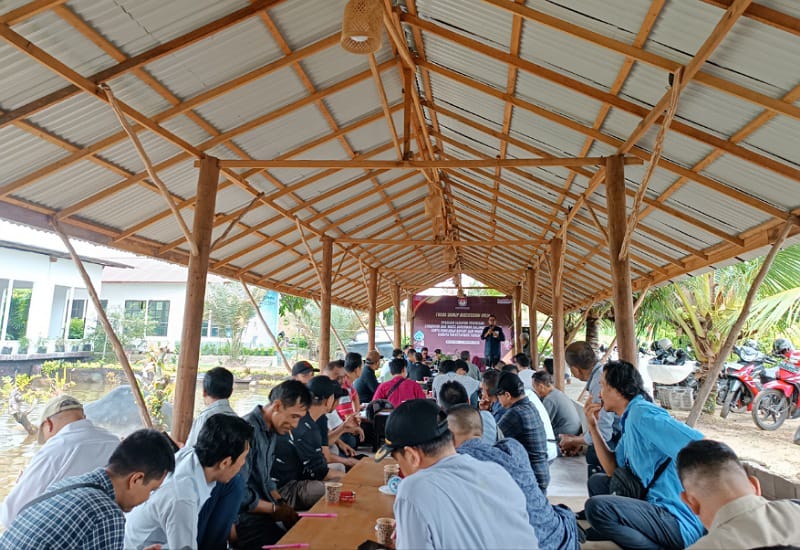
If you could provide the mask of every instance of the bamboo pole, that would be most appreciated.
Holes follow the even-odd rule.
[[[528,303],[529,311],[529,347],[531,367],[535,371],[538,367],[538,358],[539,360],[538,345],[537,312],[536,307],[536,298],[538,291],[538,281],[537,272],[530,267],[527,271]]]
[[[369,271],[369,285],[368,289],[369,293],[369,312],[367,334],[368,332],[368,351],[376,348],[376,329],[377,307],[377,297],[378,275],[377,269],[373,267]]]
[[[606,157],[568,157],[558,158],[547,158],[486,159],[472,160],[341,160],[337,159],[327,160],[306,160],[302,159],[280,160],[249,160],[227,159],[220,161],[221,168],[230,169],[240,168],[257,169],[283,169],[302,168],[325,169],[354,169],[358,168],[373,169],[414,169],[418,170],[439,169],[524,167],[548,167],[552,166],[575,167],[606,164]],[[645,161],[636,157],[625,157],[622,161],[626,164],[641,165]]]
[[[257,315],[262,325],[265,329],[283,362],[288,372],[291,372],[291,367],[283,352],[279,342],[271,330],[263,316],[258,305],[243,278],[239,280],[242,285],[248,298],[253,306]]]
[[[331,311],[331,290],[333,247],[333,240],[327,236],[322,236],[322,267],[319,274],[321,286],[320,315],[319,366],[327,365],[330,360]]]
[[[206,157],[201,160],[197,188],[197,200],[194,211],[193,235],[199,252],[189,257],[186,292],[181,344],[175,388],[175,398],[172,427],[172,437],[178,441],[185,441],[192,423],[199,356],[202,332],[202,325],[215,207],[219,176],[219,168],[216,158]]]
[[[121,365],[130,384],[139,415],[145,428],[153,428],[152,422],[140,387],[119,339],[114,331],[105,311],[102,307],[99,297],[89,276],[83,264],[68,238],[55,219],[51,219],[51,224],[54,230],[59,236],[66,247],[82,278],[99,319]]]
[[[732,351],[740,332],[746,321],[757,291],[767,274],[778,252],[788,236],[794,225],[800,225],[800,218],[794,214],[788,219],[764,260],[747,294],[738,317],[728,334],[719,352],[714,359],[698,392],[692,409],[686,421],[687,425],[694,427],[702,411],[704,405],[716,383],[719,374],[725,361]]]
[[[633,311],[635,317],[638,310],[642,304],[647,293],[651,285],[649,285],[643,288],[634,306]],[[617,339],[616,335],[615,335],[603,356],[600,360],[601,363],[605,363],[608,359],[613,350],[614,345],[615,346]],[[638,367],[638,362],[634,364]],[[637,360],[638,358],[638,349],[637,351]]]
[[[564,343],[564,319],[562,287],[563,265],[563,239],[556,238],[551,241],[551,279],[553,283],[552,308],[552,327],[551,336],[553,343],[554,375],[556,388],[563,391],[564,387],[565,362],[564,357],[565,348]]]
[[[615,322],[619,353],[619,358],[636,365],[638,356],[635,336],[630,261],[626,255],[622,260],[619,256],[627,225],[626,200],[626,193],[624,177],[624,166],[621,156],[615,155],[607,159],[605,177],[609,238],[609,257],[612,273],[612,284]]]
[[[400,315],[401,293],[400,284],[396,282],[392,290],[392,297],[394,312],[393,318],[394,338],[394,348],[401,348],[402,332],[402,321]]]
[[[521,353],[522,349],[521,331],[522,325],[521,305],[522,305],[522,286],[518,284],[514,286],[512,298],[513,308],[514,352],[516,354]]]

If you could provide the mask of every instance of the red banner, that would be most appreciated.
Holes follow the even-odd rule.
[[[469,296],[462,298],[454,296],[427,296],[415,295],[412,300],[413,316],[412,345],[418,350],[425,346],[432,356],[434,349],[441,349],[443,353],[457,358],[461,350],[468,350],[471,356],[484,357],[484,342],[479,338],[490,314],[494,314],[498,325],[502,327],[506,338],[501,344],[501,356],[505,355],[513,346],[512,298],[507,296]]]

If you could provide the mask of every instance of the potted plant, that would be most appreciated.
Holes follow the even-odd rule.
[[[48,344],[47,340],[41,337],[37,339],[36,348],[36,353],[40,354],[44,354],[47,353],[47,344]]]
[[[29,339],[25,336],[19,337],[18,354],[24,355],[28,354],[29,346]]]
[[[82,341],[81,351],[92,351],[92,343],[91,339],[85,338]]]
[[[63,338],[58,338],[55,342],[55,352],[64,352],[65,350],[65,342]]]

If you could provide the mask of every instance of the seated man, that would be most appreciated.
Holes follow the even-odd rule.
[[[298,380],[306,385],[318,370],[309,362],[304,360],[296,362],[292,367],[291,375],[291,379]]]
[[[534,370],[530,368],[530,358],[524,353],[515,354],[512,359],[513,363],[518,367],[518,375],[523,382],[526,390],[532,390],[532,377],[534,373]]]
[[[418,382],[406,377],[406,362],[401,359],[393,359],[390,363],[390,371],[393,376],[392,379],[379,385],[371,400],[384,399],[390,401],[395,408],[405,401],[412,399],[425,399],[425,394]]]
[[[457,365],[455,361],[449,360],[443,360],[440,366],[439,374],[434,378],[432,386],[433,394],[438,396],[444,383],[455,380],[461,384],[466,390],[468,395],[471,395],[479,389],[479,382],[472,378],[463,374],[457,374]]]
[[[245,483],[241,475],[235,475],[227,482],[219,482],[215,484],[210,496],[203,505],[199,515],[197,539],[199,550],[222,550],[226,548],[232,525],[236,519],[243,496]],[[233,391],[234,379],[233,373],[222,367],[215,367],[206,372],[203,378],[203,401],[206,406],[194,420],[185,447],[192,447],[196,444],[199,434],[209,418],[219,414],[238,416],[230,406],[229,399]]]
[[[351,370],[349,370],[347,358],[345,361],[345,368],[358,395],[359,403],[365,403],[369,402],[377,389],[379,383],[377,379],[376,372],[381,366],[381,361],[382,357],[377,350],[373,349],[366,354],[363,364],[363,368],[359,369],[356,377],[354,378]]]
[[[0,523],[8,527],[16,517],[20,509],[33,499],[44,493],[48,486],[67,477],[83,474],[107,464],[108,459],[119,444],[120,438],[103,429],[95,426],[85,418],[82,404],[76,399],[67,395],[61,395],[48,402],[42,414],[38,433],[39,443],[44,445],[34,456],[0,507]]]
[[[275,460],[271,474],[277,485],[279,492],[289,505],[298,510],[308,510],[322,497],[325,491],[323,480],[339,480],[344,472],[330,470],[322,449],[323,437],[318,420],[334,410],[337,400],[345,393],[340,385],[326,376],[322,375],[311,378],[307,386],[311,394],[311,404],[306,415],[290,433],[278,436],[275,452]]]
[[[585,409],[590,430],[596,442],[602,439],[597,417],[601,407],[621,417],[622,436],[613,453],[603,443],[594,446],[607,477],[612,477],[618,467],[626,467],[648,489],[645,500],[616,495],[601,495],[590,497],[585,506],[585,515],[592,527],[587,532],[587,540],[611,540],[623,548],[649,548],[682,549],[695,543],[703,535],[703,525],[680,497],[682,490],[675,463],[678,452],[690,442],[702,438],[702,434],[671,417],[667,411],[649,401],[639,371],[631,364],[624,361],[612,361],[605,366],[601,374],[601,403],[587,402]]]
[[[469,456],[456,453],[447,422],[438,406],[431,400],[418,399],[405,402],[391,413],[386,426],[386,443],[374,456],[378,462],[390,453],[406,476],[400,485],[394,504],[394,514],[397,524],[395,545],[398,550],[454,548],[538,548],[536,535],[528,520],[525,496],[507,472],[497,464],[480,462]]]
[[[576,341],[567,346],[565,350],[565,360],[572,375],[582,381],[586,382],[585,390],[589,393],[592,403],[600,403],[600,381],[602,377],[603,364],[598,361],[595,353],[591,346],[586,341]],[[569,456],[577,454],[584,445],[589,445],[586,454],[588,476],[602,472],[602,467],[597,457],[593,437],[589,430],[581,436],[573,436],[565,435],[560,437],[560,447],[563,454]],[[607,448],[613,451],[620,436],[618,425],[618,418],[613,413],[601,408],[598,419],[599,432]],[[550,361],[550,368],[548,372],[552,376],[552,361]],[[545,359],[545,368],[549,364]]]
[[[577,550],[579,546],[578,532],[575,514],[566,507],[551,505],[539,488],[524,448],[514,439],[505,439],[495,444],[487,443],[482,437],[482,423],[477,411],[465,403],[451,408],[447,412],[448,423],[458,453],[468,455],[480,461],[494,462],[504,468],[521,489],[526,498],[529,521],[535,532],[542,550]]]
[[[226,483],[238,474],[246,459],[254,428],[240,417],[222,414],[211,416],[204,424],[195,445],[185,447],[177,453],[175,471],[167,477],[159,490],[153,493],[150,499],[130,512],[126,519],[124,545],[126,549],[141,549],[160,544],[168,548],[196,548],[198,537],[198,518],[200,510],[216,483]]]
[[[350,351],[346,356],[344,362],[344,375],[340,382],[341,386],[347,393],[339,399],[336,409],[341,420],[345,420],[353,414],[360,423],[360,416],[362,397],[366,399],[365,403],[369,401],[377,388],[377,378],[373,384],[362,379],[362,373],[370,368],[365,367],[360,354]],[[359,443],[359,438],[350,433],[345,433],[340,436],[340,441],[344,448],[348,448],[354,455]],[[361,387],[362,394],[358,393]]]
[[[574,436],[580,434],[582,428],[579,414],[572,400],[565,394],[553,386],[552,378],[550,374],[543,370],[534,373],[532,377],[533,390],[540,399],[548,413],[556,440],[562,434]]]
[[[245,550],[260,549],[263,545],[274,544],[298,519],[296,512],[279,493],[271,472],[273,467],[276,438],[280,435],[290,433],[307,413],[312,398],[308,388],[298,380],[287,380],[273,388],[269,395],[269,406],[258,405],[243,418],[255,428],[254,437],[245,465],[242,469],[242,476],[246,483],[245,494],[235,528],[238,540],[238,547]]]
[[[690,549],[716,549],[770,547],[800,541],[800,503],[787,500],[769,501],[762,497],[759,481],[754,477],[749,477],[734,451],[724,443],[710,440],[700,440],[691,442],[678,453],[677,460],[678,473],[684,488],[681,498],[700,519],[709,533],[698,540]]]
[[[117,447],[110,457],[107,465],[82,475],[64,479],[54,484],[43,494],[38,495],[19,512],[17,517],[0,537],[0,548],[19,550],[61,549],[68,550],[122,550],[125,531],[125,514],[149,498],[151,492],[160,486],[167,473],[174,471],[175,461],[171,444],[165,435],[155,430],[138,430],[126,437]]]
[[[422,353],[416,352],[411,352],[410,354],[413,359],[412,363],[408,368],[408,379],[421,382],[426,378],[430,378],[432,376],[432,372],[429,366],[423,362],[423,357]]]
[[[470,360],[470,354],[469,350],[462,350],[459,355],[459,358],[468,366],[467,375],[476,380],[476,381],[480,381],[481,377],[481,373],[477,363]]]
[[[350,445],[340,439],[342,435],[353,434],[356,442],[364,439],[364,433],[360,426],[361,416],[352,412],[346,416],[345,420],[341,418],[337,409],[318,420],[321,430],[328,430],[328,443],[323,435],[323,452],[329,464],[336,463],[346,468],[354,466],[358,461],[352,458],[357,453]],[[343,360],[333,360],[323,367],[322,374],[337,382],[344,388],[344,381],[346,377]],[[349,399],[349,396],[343,396],[339,401]]]
[[[506,411],[498,423],[498,427],[506,437],[514,438],[525,448],[532,468],[535,474],[539,488],[545,494],[550,480],[547,445],[547,433],[543,422],[533,403],[525,394],[523,383],[515,373],[505,372],[499,376],[496,386],[489,392],[495,394],[500,404]]]
[[[469,399],[462,385],[455,381],[451,381],[444,384],[438,396],[438,401],[445,412],[447,412],[454,407],[464,404],[469,405]],[[502,434],[498,434],[496,421],[490,412],[482,410],[478,412],[482,426],[482,438],[490,445],[502,438]]]

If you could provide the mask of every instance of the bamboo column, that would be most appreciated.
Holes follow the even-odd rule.
[[[376,268],[372,267],[369,271],[369,287],[368,291],[369,297],[368,327],[368,351],[376,348],[376,330],[377,308],[377,299],[378,273]]]
[[[522,288],[519,284],[514,287],[512,300],[513,304],[513,319],[514,341],[514,355],[522,352],[522,341],[521,337],[522,321],[521,309],[522,303]]]
[[[554,374],[556,388],[564,390],[565,361],[564,356],[565,345],[563,300],[562,289],[563,263],[563,239],[556,238],[551,241],[551,278],[553,291],[552,300],[552,330],[551,335],[553,346]]]
[[[406,314],[407,326],[409,342],[413,345],[413,323],[414,319],[413,300],[413,294],[409,293],[406,300]]]
[[[201,158],[197,189],[197,198],[194,211],[193,236],[199,252],[189,258],[184,316],[175,392],[175,401],[173,417],[172,436],[176,441],[185,441],[192,424],[197,373],[201,339],[203,313],[216,199],[219,176],[218,158],[210,157]]]
[[[131,386],[134,399],[140,417],[144,426],[152,429],[152,422],[137,380],[120,341],[117,336],[101,304],[99,297],[83,264],[68,238],[56,221],[52,220],[51,224],[69,252],[86,286],[87,291],[108,339],[111,343],[116,355]]]
[[[321,277],[320,324],[319,357],[319,363],[320,367],[326,366],[330,359],[331,315],[331,299],[333,244],[333,240],[325,234],[322,238],[322,250],[323,256],[322,260]]]
[[[536,299],[538,291],[538,284],[537,271],[530,268],[527,271],[527,285],[528,295],[529,317],[529,344],[531,367],[534,370],[538,369],[538,337],[537,322]]]
[[[392,299],[394,310],[393,320],[394,336],[394,342],[393,344],[395,348],[401,348],[402,334],[402,321],[400,315],[401,291],[399,283],[396,282],[392,290]]]
[[[633,301],[629,258],[626,254],[622,259],[618,259],[625,235],[627,223],[626,193],[624,175],[624,161],[622,156],[614,155],[607,158],[605,178],[608,219],[609,247],[612,281],[615,323],[619,354],[619,358],[635,365],[639,362],[635,336],[634,323]]]

